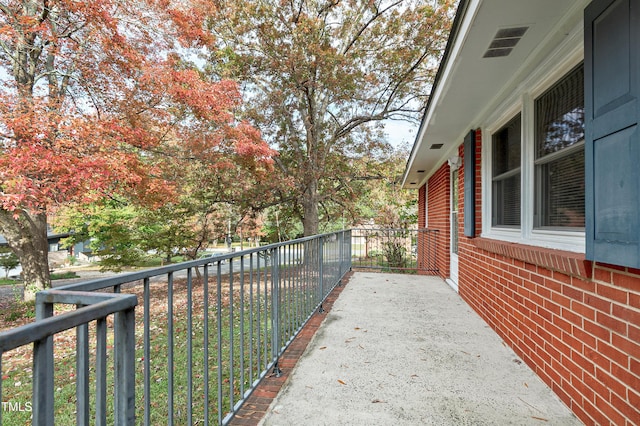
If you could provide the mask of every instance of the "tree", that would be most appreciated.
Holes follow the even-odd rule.
[[[227,221],[234,217],[234,230],[236,219],[252,215],[261,202],[268,201],[270,197],[257,193],[269,185],[268,176],[273,168],[271,157],[274,153],[263,143],[256,143],[240,151],[232,144],[226,146],[225,141],[234,141],[234,138],[225,138],[215,149],[202,151],[200,146],[185,142],[166,147],[162,155],[169,155],[174,160],[165,166],[165,173],[171,176],[173,184],[178,195],[161,206],[153,207],[133,203],[123,196],[104,199],[88,205],[74,205],[58,211],[54,221],[56,232],[73,232],[65,241],[67,245],[90,240],[92,250],[100,259],[100,264],[104,269],[117,270],[140,261],[150,252],[160,254],[168,260],[179,254],[195,260],[212,239],[227,232]]]
[[[369,182],[364,192],[365,196],[358,202],[358,212],[361,218],[370,222],[381,228],[409,228],[417,223],[417,202],[414,191],[403,189],[401,185],[402,176],[407,159],[410,154],[410,146],[400,146],[389,153],[387,157],[375,161],[363,159],[366,168],[376,170],[381,179]]]
[[[317,234],[323,204],[330,201],[345,208],[358,198],[351,185],[364,177],[353,175],[352,160],[366,154],[370,155],[385,146],[381,122],[387,119],[416,120],[423,112],[431,83],[448,34],[454,3],[448,0],[426,2],[414,0],[287,0],[283,1],[251,0],[242,2],[218,0],[219,12],[211,21],[211,30],[223,46],[211,60],[214,71],[239,80],[250,98],[246,105],[246,113],[262,130],[266,138],[279,152],[277,164],[283,176],[293,182],[291,189],[281,191],[281,201],[290,205],[303,221],[305,235]]]
[[[9,274],[11,270],[16,268],[20,263],[18,257],[14,253],[9,250],[5,248],[0,248],[0,265],[5,271],[5,278],[9,278]]]
[[[50,286],[47,258],[47,216],[61,205],[94,201],[120,194],[145,206],[160,206],[177,197],[168,165],[175,161],[170,155],[172,145],[188,144],[200,153],[223,151],[221,145],[243,153],[266,152],[253,127],[234,119],[241,100],[236,83],[226,80],[212,80],[199,71],[190,59],[197,53],[213,47],[213,38],[192,22],[204,21],[201,0],[171,2],[167,0],[94,0],[87,2],[72,0],[0,0],[0,224],[0,231],[21,261],[25,283],[25,298],[32,298],[35,291]]]

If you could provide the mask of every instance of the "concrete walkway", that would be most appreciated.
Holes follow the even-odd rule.
[[[581,424],[549,389],[456,294],[440,278],[391,274],[355,273],[338,298],[262,421],[266,425],[486,425],[568,425]]]

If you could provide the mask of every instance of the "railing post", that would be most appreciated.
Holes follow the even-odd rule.
[[[338,249],[339,253],[338,262],[339,267],[338,268],[338,277],[340,278],[342,275],[344,271],[344,246],[345,236],[345,232],[344,230],[338,233],[338,244],[339,248]]]
[[[89,331],[87,323],[77,327],[76,332],[76,425],[89,425]]]
[[[272,275],[272,325],[272,359],[276,360],[278,358],[280,347],[281,308],[280,303],[280,268],[279,247],[271,249]],[[274,368],[274,373],[279,375],[279,370],[277,364]]]
[[[324,299],[324,263],[323,259],[324,243],[324,237],[320,236],[318,239],[318,275],[319,273],[318,280],[318,284],[320,294],[319,295],[320,308],[320,312],[325,312],[322,306],[322,302]]]
[[[53,337],[49,336],[41,340],[34,342],[33,363],[33,373],[32,406],[33,424],[48,426],[49,425],[54,426],[54,379],[53,356]],[[36,303],[35,312],[37,321],[53,316],[53,304],[44,302],[36,293]]]
[[[131,425],[135,424],[135,310],[132,308],[115,314],[114,324],[115,344],[115,381],[114,424],[120,426]]]
[[[348,244],[347,247],[348,247],[347,254],[347,265],[348,267],[345,271],[345,273],[352,268],[353,250],[353,236],[352,231],[351,229],[347,231]]]

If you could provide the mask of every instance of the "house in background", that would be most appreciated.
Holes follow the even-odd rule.
[[[418,190],[420,227],[438,230],[438,271],[457,292],[509,345],[586,425],[640,425],[640,135],[638,131],[640,75],[640,0],[461,0],[446,50],[404,176],[403,187]]]

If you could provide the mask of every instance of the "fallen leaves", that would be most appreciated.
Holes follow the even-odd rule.
[[[347,385],[345,384],[347,383],[342,380],[339,379],[337,380],[339,384],[343,385]]]

